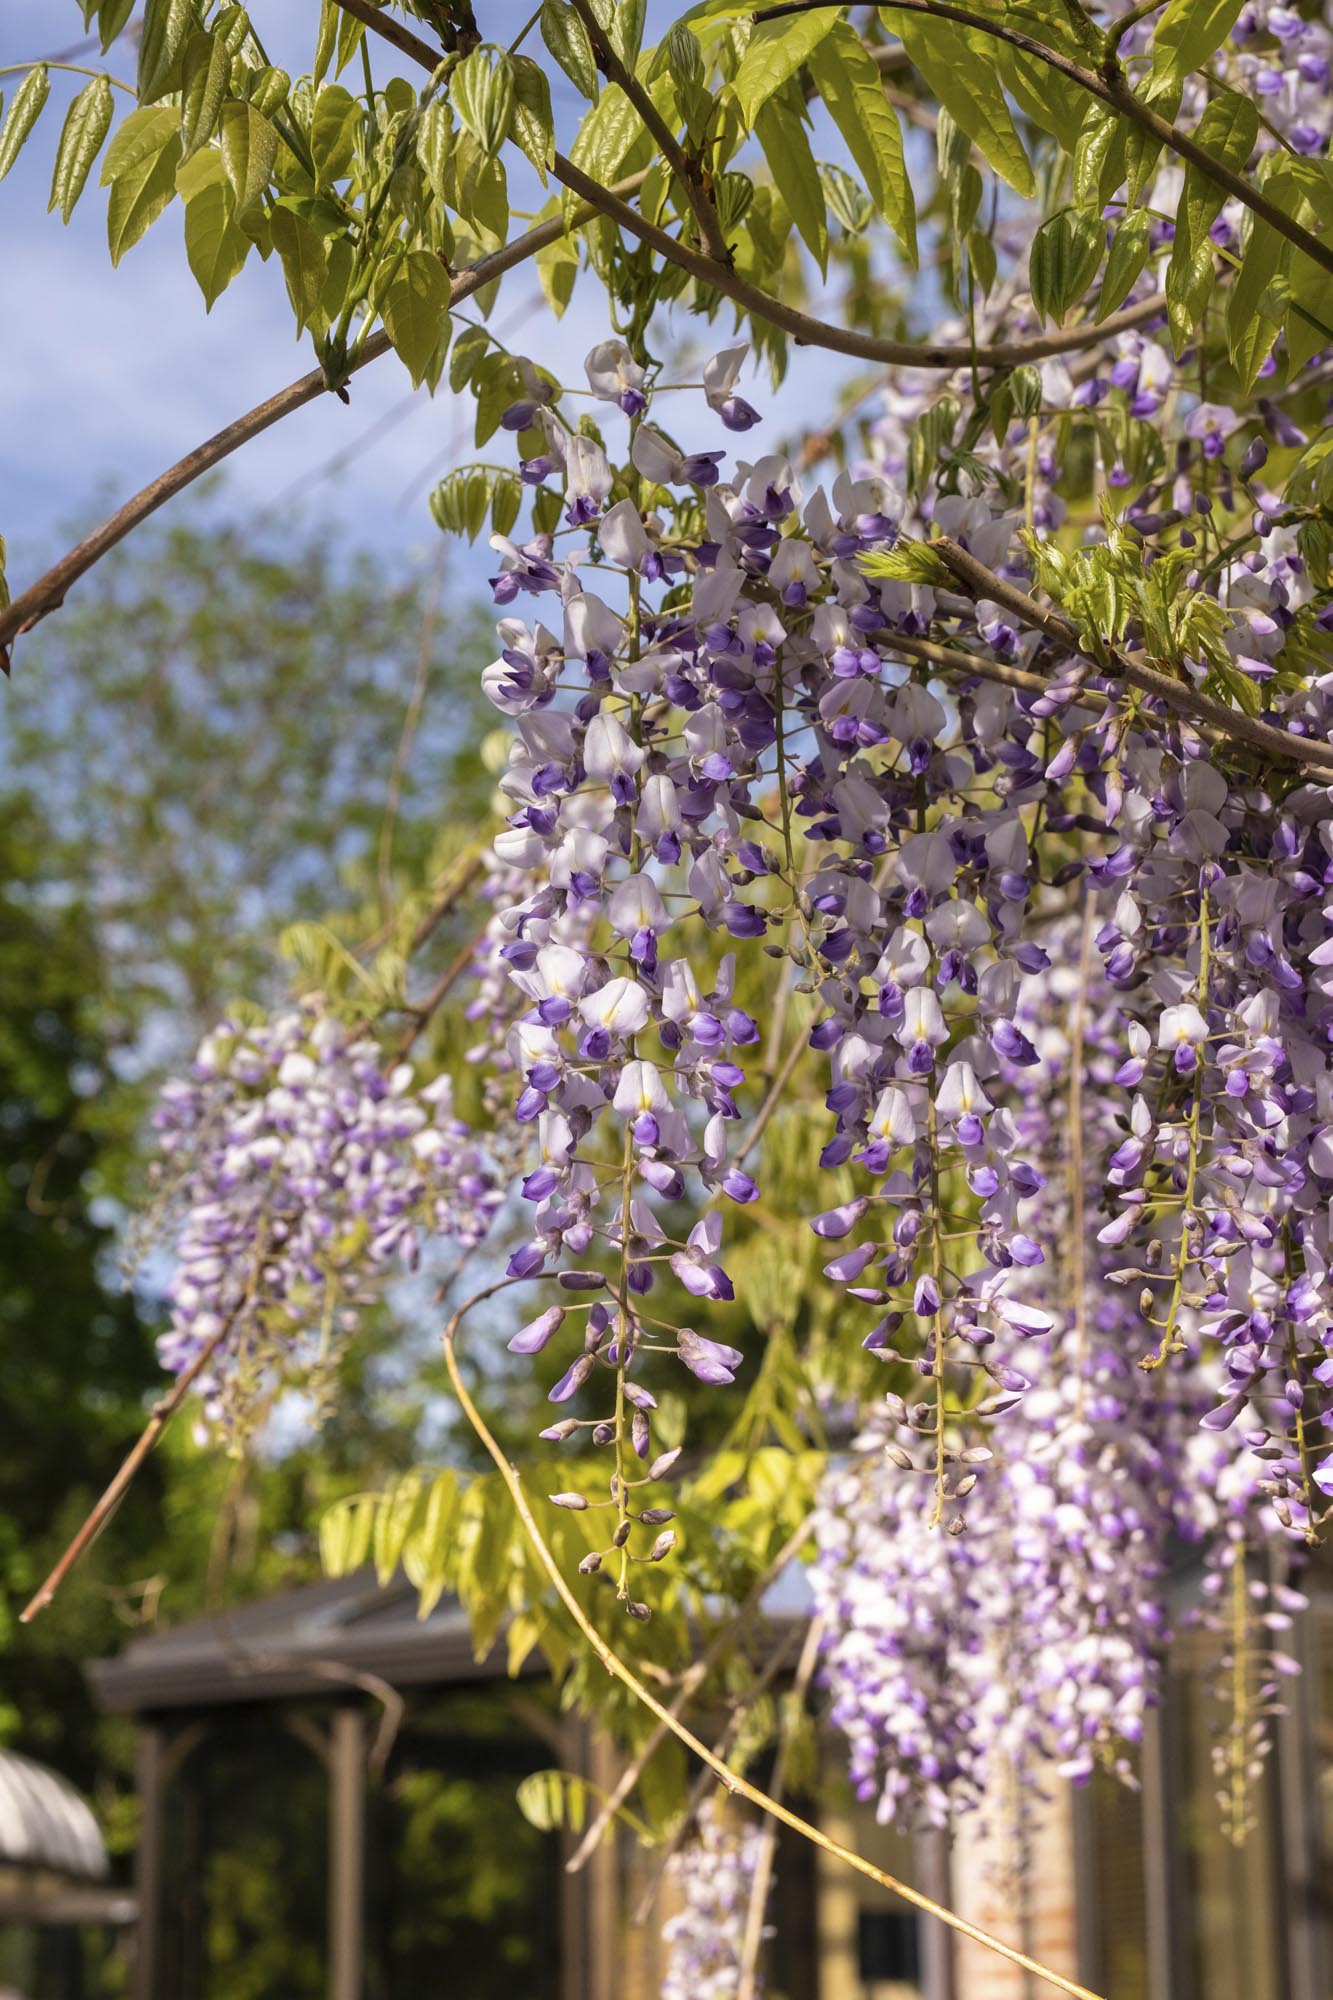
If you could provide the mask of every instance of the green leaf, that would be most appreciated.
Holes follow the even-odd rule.
[[[535,168],[544,187],[547,180],[547,170],[554,148],[554,132],[549,83],[544,71],[533,59],[519,54],[512,58],[514,94],[511,127],[515,141]]]
[[[471,1621],[474,1658],[484,1660],[493,1645],[508,1608],[508,1587],[512,1561],[510,1546],[514,1527],[511,1501],[502,1487],[492,1480],[474,1479],[463,1495],[458,1517],[456,1587]]]
[[[275,65],[270,64],[249,73],[246,79],[246,100],[270,120],[285,103],[290,92],[291,80],[287,72]]]
[[[1124,180],[1126,124],[1117,114],[1094,102],[1088,108],[1073,149],[1073,194],[1079,205],[1106,204]]]
[[[338,29],[336,58],[334,67],[336,76],[340,75],[357,54],[362,45],[365,35],[365,24],[340,8]]]
[[[473,384],[476,401],[474,436],[478,448],[494,434],[505,411],[522,390],[522,381],[512,357],[502,352],[490,352],[476,371]],[[482,482],[480,490],[471,484],[468,488],[465,505],[466,529],[470,539],[475,539],[490,508],[492,474],[477,470],[473,475]]]
[[[913,266],[917,260],[915,201],[904,158],[903,139],[896,112],[888,102],[878,68],[853,27],[839,19],[809,54],[809,67],[817,89],[861,173],[872,202],[890,224]]]
[[[324,80],[335,53],[340,21],[345,17],[336,0],[321,0],[321,17],[312,64],[312,81],[317,91]]]
[[[49,95],[49,78],[46,65],[40,64],[30,70],[16,91],[7,116],[0,128],[0,181],[13,165],[24,142],[31,131]]]
[[[1329,339],[1325,329],[1333,324],[1333,286],[1324,268],[1295,246],[1288,246],[1285,265],[1289,301],[1285,325],[1288,376],[1294,376]],[[1264,177],[1264,189],[1290,218],[1319,234],[1324,229],[1333,197],[1327,162],[1277,154]]]
[[[839,166],[826,162],[819,162],[818,171],[828,210],[850,237],[860,235],[868,226],[875,212],[874,205],[855,178]]]
[[[457,205],[460,217],[479,233],[487,250],[498,248],[507,233],[509,215],[507,181],[503,160],[480,146],[471,133],[460,134],[456,151],[455,170]]]
[[[1250,717],[1259,717],[1263,704],[1262,694],[1258,685],[1241,669],[1215,661],[1203,684],[1203,691],[1238,707]]]
[[[199,24],[195,0],[147,0],[139,42],[137,73],[138,96],[141,104],[151,103],[169,88],[173,69],[187,38]]]
[[[439,260],[431,252],[416,250],[407,252],[380,303],[381,315],[393,346],[407,367],[415,388],[434,371],[438,381],[437,359],[442,366],[450,331],[450,282]]]
[[[490,351],[490,338],[483,326],[467,325],[462,329],[454,346],[449,373],[450,388],[456,394],[473,385],[480,369]]]
[[[949,586],[952,575],[942,558],[924,542],[902,536],[891,551],[876,551],[860,558],[860,566],[867,576],[938,586]]]
[[[1177,354],[1189,344],[1201,320],[1214,280],[1213,247],[1208,233],[1224,202],[1224,192],[1210,175],[1191,163],[1186,166],[1183,190],[1176,210],[1174,238],[1166,275],[1168,314]],[[1246,99],[1228,90],[1209,103],[1196,129],[1195,138],[1215,158],[1238,170],[1246,164],[1259,129],[1257,109]]]
[[[117,130],[102,165],[101,182],[111,188],[108,207],[108,240],[113,266],[139,240],[176,194],[175,174],[181,159],[178,110],[173,106],[157,105],[132,112]]]
[[[991,40],[982,33],[945,20],[889,13],[885,23],[902,40],[912,63],[937,98],[1000,176],[1022,196],[1031,197],[1035,187],[1031,165],[1015,128],[996,72]]]
[[[181,135],[185,158],[189,157],[214,136],[231,77],[231,60],[223,40],[213,35],[201,33],[191,36],[184,53],[181,116]]]
[[[329,1577],[340,1577],[353,1573],[364,1565],[369,1557],[377,1510],[377,1495],[362,1494],[338,1502],[326,1510],[320,1521],[319,1534],[321,1565]]]
[[[517,473],[510,471],[497,474],[493,485],[491,509],[491,525],[493,532],[508,535],[514,526],[522,507],[523,493],[522,481]]]
[[[296,317],[298,334],[317,315],[328,272],[328,255],[324,240],[309,222],[286,205],[279,203],[271,214],[272,241],[282,265],[288,294]]]
[[[381,1498],[375,1514],[372,1549],[377,1578],[382,1588],[391,1581],[397,1568],[410,1532],[421,1492],[420,1474],[409,1473]]]
[[[1099,213],[1082,210],[1064,210],[1042,225],[1033,239],[1029,260],[1029,283],[1034,306],[1043,319],[1050,317],[1060,324],[1089,289],[1099,267],[1105,245],[1105,225]]]
[[[424,111],[417,129],[415,140],[417,157],[429,185],[439,201],[443,203],[449,199],[451,191],[448,171],[454,148],[454,131],[449,106],[443,99],[436,99]]]
[[[647,140],[646,130],[638,111],[618,85],[606,85],[597,103],[585,116],[570,150],[570,158],[583,172],[604,186],[620,178],[628,169],[629,157],[637,142]]]
[[[830,33],[838,17],[837,9],[830,7],[759,23],[753,31],[732,84],[746,125],[753,129],[760,110],[807,61],[823,39]]]
[[[580,266],[579,254],[574,239],[563,234],[538,252],[534,260],[542,290],[548,304],[556,317],[561,317],[568,306]]]
[[[123,30],[133,12],[136,0],[100,0],[97,12],[101,52],[105,54]]]
[[[1179,85],[1189,72],[1205,64],[1226,40],[1239,16],[1243,0],[1170,0],[1154,29],[1152,43],[1152,74],[1154,81],[1162,80]]]
[[[777,188],[801,236],[823,274],[827,272],[828,248],[826,198],[802,119],[786,92],[774,96],[763,106],[755,122],[755,132]]]
[[[1238,172],[1246,166],[1259,133],[1259,114],[1254,102],[1234,91],[1225,89],[1208,104],[1192,136],[1216,160]],[[1225,192],[1208,173],[1191,163],[1186,165],[1184,189],[1176,220],[1179,233],[1181,212],[1185,215],[1192,240],[1197,243],[1207,234],[1226,200]]]
[[[519,1810],[530,1825],[543,1833],[565,1829],[576,1834],[582,1832],[587,1819],[588,1782],[580,1776],[553,1769],[532,1772],[520,1782],[516,1794]]]
[[[1134,209],[1126,213],[1117,227],[1109,250],[1096,313],[1098,319],[1104,318],[1117,309],[1127,296],[1147,263],[1151,251],[1153,220],[1143,209]]]
[[[235,222],[234,197],[226,183],[218,182],[205,187],[187,202],[185,208],[185,242],[189,266],[201,289],[208,311],[243,266],[251,246],[250,240]]]
[[[437,1474],[430,1487],[423,1522],[409,1536],[402,1553],[403,1567],[419,1595],[418,1616],[427,1617],[451,1582],[453,1573],[453,1532],[459,1509],[459,1487],[456,1473],[450,1469]]]
[[[516,1799],[523,1817],[537,1830],[547,1832],[565,1830],[574,1834],[581,1833],[589,1820],[588,1805],[594,1800],[600,1807],[608,1802],[610,1794],[580,1775],[547,1768],[530,1774],[518,1784]],[[652,1828],[638,1815],[621,1806],[614,1814],[615,1819],[632,1830],[640,1840],[651,1844],[655,1837]]]
[[[1281,314],[1265,309],[1265,301],[1286,260],[1288,246],[1275,230],[1256,224],[1252,216],[1241,267],[1231,283],[1227,300],[1227,338],[1229,355],[1240,379],[1243,391],[1249,393],[1281,330]]]
[[[205,147],[181,162],[177,169],[176,180],[177,192],[187,204],[206,188],[215,185],[226,187],[227,183],[219,150],[213,147]]]
[[[497,153],[509,133],[515,94],[512,62],[506,51],[480,47],[471,51],[451,74],[449,88],[450,100],[464,129],[472,133],[484,151],[492,156]]]
[[[1067,154],[1074,150],[1087,108],[1087,93],[1032,53],[997,41],[992,41],[992,56],[1009,95],[1040,130],[1047,131]],[[1034,22],[1025,14],[1022,24],[1025,31],[1049,45],[1061,46],[1049,27]]]
[[[351,164],[362,113],[360,104],[344,86],[333,84],[321,88],[316,99],[311,123],[310,142],[319,186],[326,187],[345,175]],[[447,122],[448,111],[436,103],[423,117],[423,127],[432,111],[441,110]]]
[[[222,158],[227,177],[235,196],[238,217],[256,202],[268,187],[277,150],[278,134],[267,118],[249,103],[229,102],[223,108],[220,124]]]
[[[974,279],[984,296],[988,296],[994,285],[998,271],[998,261],[995,246],[988,234],[978,230],[972,230],[967,239],[968,257]]]
[[[547,49],[560,67],[584,97],[595,102],[599,93],[599,80],[592,43],[582,21],[572,8],[558,0],[543,0],[540,19],[540,30]]]
[[[48,209],[59,207],[63,222],[67,223],[85,185],[92,165],[105,139],[112,120],[112,90],[108,79],[103,76],[90,81],[71,102],[63,127],[57,150]]]
[[[248,15],[244,6],[239,4],[231,4],[223,7],[211,22],[211,31],[223,40],[230,57],[235,61],[252,33]]]

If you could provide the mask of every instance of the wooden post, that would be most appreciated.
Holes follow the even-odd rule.
[[[953,1932],[937,1919],[918,1918],[918,1931],[921,1947],[922,1990],[929,2000],[957,2000],[956,1970]],[[916,1884],[936,1901],[948,1907],[954,1906],[949,1832],[943,1829],[931,1829],[918,1834],[915,1845],[917,1863]]]
[[[1276,1729],[1281,1819],[1278,1852],[1279,1907],[1289,1959],[1288,1976],[1290,2000],[1319,2000],[1331,1990],[1324,1921],[1324,1886],[1321,1876],[1317,1743],[1319,1678],[1314,1626],[1314,1608],[1297,1614],[1283,1648],[1300,1663],[1301,1673],[1284,1682],[1282,1710],[1276,1721]],[[1321,1600],[1312,1592],[1314,1605]]]
[[[1182,1906],[1176,1894],[1180,1867],[1180,1827],[1168,1732],[1179,1713],[1179,1695],[1174,1703],[1168,1678],[1162,1707],[1147,1710],[1141,1750],[1145,1884],[1144,1897],[1148,1945],[1148,1992],[1151,2000],[1170,2000],[1181,1991],[1176,1975],[1179,1952],[1179,1916]]]
[[[161,1939],[163,1825],[166,1736],[161,1725],[142,1721],[138,1728],[136,1746],[136,1783],[139,1807],[139,1829],[135,1855],[135,1886],[137,1905],[134,1957],[134,2000],[158,2000]]]
[[[361,2000],[363,1989],[365,1808],[365,1750],[363,1717],[359,1708],[346,1705],[335,1710],[331,1722],[329,1744],[329,1943],[328,2000]]]

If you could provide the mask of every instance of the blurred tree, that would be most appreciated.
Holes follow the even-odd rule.
[[[272,940],[283,925],[355,898],[377,913],[428,876],[443,822],[475,827],[490,789],[476,749],[490,713],[477,685],[475,662],[492,640],[479,611],[445,607],[447,573],[397,566],[345,544],[313,520],[247,527],[220,519],[215,497],[180,504],[115,553],[34,642],[24,677],[6,690],[0,761],[41,794],[51,829],[51,873],[86,904],[109,1034],[152,1069],[180,1054],[235,994],[263,999],[280,987]]]
[[[403,1336],[388,1309],[368,1318],[319,1438],[292,1429],[281,1453],[237,1462],[198,1452],[183,1425],[167,1437],[69,1587],[30,1629],[16,1617],[138,1432],[156,1386],[154,1268],[139,1272],[133,1295],[116,1265],[119,1198],[142,1178],[146,1108],[161,1067],[180,1058],[232,998],[275,998],[290,981],[270,942],[283,924],[342,905],[366,931],[418,893],[483,818],[489,783],[474,750],[485,725],[474,683],[481,618],[444,611],[444,572],[395,574],[312,525],[248,535],[193,501],[116,555],[43,640],[40,669],[5,690],[0,755],[0,880],[13,885],[0,898],[0,1374],[7,1447],[0,1460],[0,1733],[87,1785],[122,1764],[127,1745],[94,1715],[77,1663],[122,1644],[129,1627],[302,1580],[316,1568],[311,1530],[329,1501],[411,1463],[432,1381],[384,1364]],[[436,949],[452,953],[459,942],[446,923]]]

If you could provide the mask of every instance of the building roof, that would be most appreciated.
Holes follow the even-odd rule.
[[[508,1667],[504,1632],[483,1660],[475,1656],[468,1616],[456,1599],[444,1597],[424,1619],[418,1615],[418,1592],[401,1574],[382,1588],[369,1568],[340,1579],[324,1581],[132,1641],[116,1658],[89,1663],[86,1670],[99,1705],[114,1713],[140,1713],[268,1700],[277,1697],[327,1695],[359,1687],[373,1694],[376,1681],[396,1687],[473,1683],[503,1676]],[[763,1608],[770,1625],[810,1617],[811,1595],[800,1564],[791,1564],[766,1595]],[[540,1654],[534,1651],[521,1671],[534,1678],[546,1672]]]
[[[446,1684],[493,1678],[506,1672],[503,1643],[481,1662],[475,1658],[467,1614],[455,1599],[443,1599],[425,1619],[419,1617],[417,1591],[402,1577],[381,1588],[370,1569],[319,1583],[135,1640],[113,1659],[89,1663],[87,1672],[99,1705],[112,1712],[142,1712],[265,1700],[278,1696],[329,1694],[344,1688],[370,1687],[375,1679],[395,1685]],[[528,1671],[541,1672],[540,1660],[534,1656]]]
[[[49,1870],[80,1881],[100,1881],[108,1873],[108,1859],[97,1823],[90,1808],[68,1782],[46,1767],[13,1752],[0,1752],[0,1866]]]

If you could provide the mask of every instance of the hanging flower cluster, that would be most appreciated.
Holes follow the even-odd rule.
[[[674,401],[640,338],[599,342],[585,365],[598,420],[567,421],[564,391],[522,359],[503,418],[543,530],[493,535],[499,650],[481,685],[512,731],[468,1013],[490,1118],[525,1149],[514,1190],[524,1223],[507,1275],[539,1287],[510,1351],[557,1362],[546,1441],[591,1446],[606,1487],[552,1498],[607,1510],[607,1542],[582,1558],[640,1621],[652,1614],[634,1576],[673,1553],[672,1514],[637,1491],[674,1468],[656,1414],[663,1389],[742,1382],[756,1359],[736,1330],[733,1246],[764,1214],[762,1128],[784,1089],[816,1084],[822,1148],[806,1211],[845,1340],[859,1340],[890,1390],[863,1428],[867,1451],[830,1472],[818,1526],[826,1680],[863,1798],[937,1823],[984,1794],[997,1771],[1122,1769],[1161,1676],[1172,1541],[1203,1551],[1209,1618],[1227,1616],[1244,1708],[1219,1754],[1234,1824],[1274,1697],[1269,1644],[1290,1606],[1249,1589],[1247,1555],[1317,1540],[1333,1494],[1333,683],[1332,496],[1288,407],[1324,382],[1329,358],[1272,322],[1253,396],[1217,401],[1215,355],[1159,290],[1187,239],[1191,191],[1168,163],[1130,197],[1128,176],[1092,214],[1094,275],[1107,237],[1140,243],[1112,328],[1012,369],[987,362],[994,336],[1036,336],[1052,310],[1050,254],[997,224],[1016,269],[991,306],[968,279],[968,320],[935,329],[970,365],[895,374],[852,466],[811,487],[791,455],[729,459],[718,438],[754,430],[739,344],[703,364],[699,434],[677,437]],[[228,1042],[165,1114],[164,1146],[195,1161],[169,1357],[175,1366],[257,1281],[256,1324],[307,1328],[328,1274],[413,1257],[424,1226],[474,1240],[499,1200],[468,1136],[360,1043],[346,1051],[300,1021]],[[1217,73],[1265,107],[1252,144],[1275,177],[1325,151],[1333,116],[1326,26],[1262,2],[1243,10]],[[1218,186],[1201,202],[1204,275],[1248,242],[1252,218]],[[1197,77],[1184,84],[1180,122],[1199,130],[1217,102]],[[815,1010],[793,1049],[785,1002],[798,990]],[[1150,48],[1146,19],[1122,39],[1122,62]]]
[[[668,1880],[682,1907],[664,1923],[662,1936],[667,1948],[667,1962],[661,1988],[662,2000],[735,2000],[740,1990],[743,1950],[762,1831],[754,1822],[739,1823],[715,1807],[706,1805],[699,1813],[692,1836],[668,1866]],[[767,1990],[761,1975],[752,1987],[757,1999]]]
[[[857,1794],[886,1818],[946,1825],[954,1811],[1007,1797],[1023,1812],[1051,1769],[1080,1782],[1099,1764],[1128,1779],[1146,1708],[1157,1700],[1170,1630],[1168,1581],[1174,1551],[1203,1546],[1205,1619],[1219,1632],[1229,1683],[1225,1721],[1215,1754],[1230,1823],[1242,1831],[1249,1784],[1267,1751],[1277,1675],[1288,1668],[1266,1634],[1286,1621],[1295,1593],[1246,1576],[1245,1550],[1288,1539],[1264,1432],[1231,1435],[1215,1421],[1222,1359],[1195,1317],[1168,1371],[1142,1367],[1142,1324],[1110,1245],[1089,1245],[1086,1271],[1068,1252],[1084,1222],[1086,1161],[1115,1159],[1122,1014],[1116,987],[1085,963],[1093,927],[1066,922],[1047,933],[1051,967],[1022,981],[1015,1017],[1034,1058],[1009,1080],[1024,1142],[1046,1170],[1031,1227],[1062,1261],[1027,1267],[1026,1288],[1053,1314],[1055,1338],[1030,1343],[1014,1409],[973,1454],[987,1489],[963,1536],[927,1533],[929,1490],[896,1436],[933,1413],[891,1396],[850,1462],[829,1472],[817,1517],[816,1596],[829,1634],[822,1670],[833,1718],[847,1733]]]
[[[467,1247],[481,1241],[501,1200],[493,1171],[466,1126],[453,1115],[447,1076],[416,1092],[410,1064],[384,1073],[378,1048],[312,1007],[283,1014],[260,1026],[226,1021],[200,1044],[190,1078],[166,1085],[156,1117],[163,1199],[178,1222],[176,1271],[167,1290],[172,1319],[159,1344],[164,1366],[178,1374],[222,1337],[199,1384],[209,1416],[215,1420],[247,1399],[270,1370],[316,1356],[355,1329],[360,1309],[386,1277],[417,1268],[424,1242],[440,1235]]]

